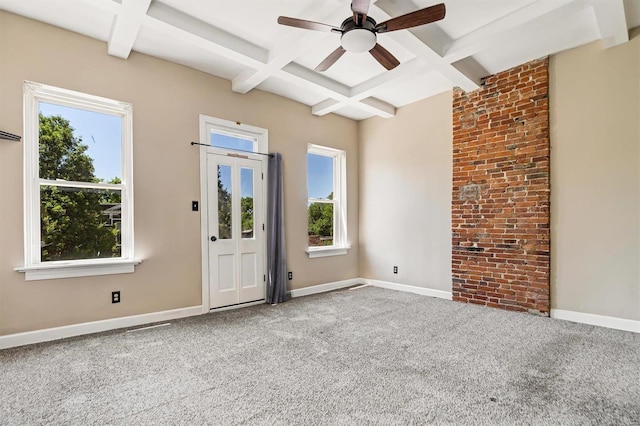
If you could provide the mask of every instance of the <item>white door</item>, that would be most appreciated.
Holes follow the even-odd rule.
[[[209,264],[209,301],[211,309],[257,301],[265,300],[263,201],[262,161],[236,156],[226,156],[209,153],[207,157],[208,206]]]

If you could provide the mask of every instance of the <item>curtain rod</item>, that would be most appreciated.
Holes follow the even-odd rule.
[[[219,147],[222,149],[243,152],[253,154],[262,155],[270,157],[273,157],[273,154],[269,154],[256,152],[238,149],[230,148],[225,148]],[[193,146],[193,145],[197,145],[209,147],[214,147],[211,145],[203,144],[191,141],[193,142],[189,143]]]
[[[21,139],[21,137],[20,136],[9,133],[8,132],[0,131],[0,139],[2,139],[14,141],[20,141]]]

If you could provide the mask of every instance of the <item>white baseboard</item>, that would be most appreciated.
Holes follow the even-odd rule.
[[[184,308],[117,318],[84,323],[8,335],[4,336],[0,336],[0,349],[4,349],[19,346],[55,340],[82,335],[135,326],[193,316],[202,314],[202,306],[193,306]]]
[[[614,317],[571,311],[556,309],[551,309],[550,314],[552,318],[598,326],[632,332],[640,333],[640,321],[626,319]]]
[[[452,293],[447,291],[433,289],[389,282],[370,279],[361,279],[362,282],[377,287],[400,291],[413,293],[426,296],[444,299],[448,300],[452,300]]]
[[[444,299],[448,300],[452,300],[452,296],[451,292],[389,282],[363,278],[352,279],[311,286],[299,289],[291,290],[292,297],[299,297],[326,292],[349,287],[361,284],[365,284],[377,287],[399,291],[408,292],[426,296]]]
[[[0,349],[4,349],[19,346],[55,340],[82,335],[176,319],[203,314],[201,305],[171,310],[84,323],[8,335],[0,337]],[[356,278],[334,282],[292,290],[291,294],[294,298],[336,290],[363,284],[394,290],[408,292],[426,296],[450,300],[452,296],[451,292],[363,278]],[[640,321],[619,318],[557,309],[551,309],[551,317],[558,319],[632,332],[640,333]]]
[[[345,288],[365,283],[359,278],[355,278],[351,279],[323,284],[311,286],[299,289],[295,289],[291,290],[291,294],[292,298],[300,297],[315,294],[322,293]]]

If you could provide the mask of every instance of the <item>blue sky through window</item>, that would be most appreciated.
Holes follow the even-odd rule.
[[[333,158],[321,155],[313,154],[308,154],[307,158],[308,182],[308,198],[327,198],[333,191],[333,180],[334,174],[333,165]]]
[[[253,197],[253,169],[241,168],[241,198],[248,197]]]
[[[82,139],[82,143],[88,146],[87,154],[92,158],[96,177],[107,182],[115,177],[122,178],[122,147],[121,143],[122,127],[122,117],[48,103],[39,102],[39,111],[46,116],[59,115],[69,121],[74,130],[74,136]]]
[[[237,137],[220,133],[212,132],[210,140],[211,145],[217,147],[242,150],[245,151],[254,152],[254,140],[250,139]],[[241,168],[241,197],[253,197],[253,170],[251,169]],[[230,175],[223,174],[221,177],[222,185],[228,190],[231,188]]]
[[[212,146],[224,148],[235,149],[245,151],[254,152],[254,140],[250,139],[246,139],[218,133],[212,132],[210,142]]]
[[[240,169],[241,191],[241,197],[253,197],[253,169],[242,168]],[[222,169],[221,170],[220,179],[222,183],[223,188],[231,193],[231,179],[230,166],[221,165]]]

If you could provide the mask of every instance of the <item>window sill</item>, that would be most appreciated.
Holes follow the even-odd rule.
[[[306,251],[309,258],[316,258],[334,256],[342,255],[346,255],[351,247],[347,246],[348,247],[331,247],[327,248],[313,247],[309,247]]]
[[[80,277],[116,274],[133,273],[136,265],[142,263],[142,260],[133,259],[135,260],[119,260],[93,261],[84,263],[74,262],[52,262],[49,264],[19,267],[13,270],[25,273],[25,281]]]

